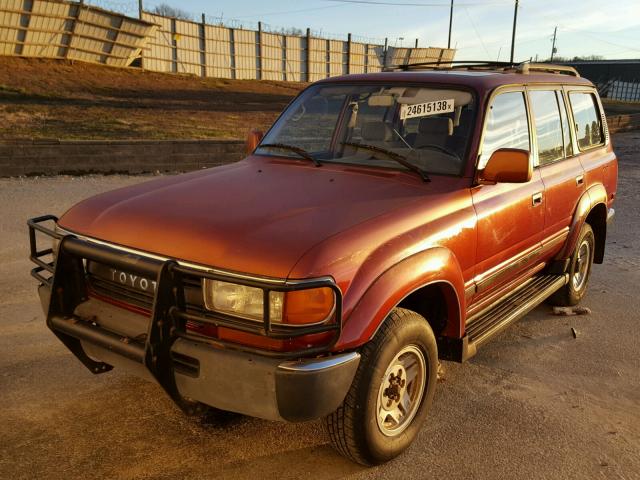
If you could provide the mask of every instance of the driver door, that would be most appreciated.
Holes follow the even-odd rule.
[[[475,293],[471,300],[473,304],[496,291],[523,272],[535,265],[544,227],[544,186],[538,169],[534,169],[532,179],[526,183],[498,183],[494,185],[478,185],[472,188],[472,198],[477,217],[477,243],[475,281]],[[514,148],[531,151],[532,142],[526,96],[523,88],[512,88],[501,91],[493,97],[486,115],[481,151],[477,170],[483,169],[492,153],[499,148]]]

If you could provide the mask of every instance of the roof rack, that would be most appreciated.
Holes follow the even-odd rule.
[[[513,67],[514,64],[507,62],[474,61],[466,61],[437,61],[413,63],[398,65],[390,67],[393,70],[404,70],[402,71],[418,69],[458,69],[456,68],[465,69],[480,68]]]
[[[580,77],[579,73],[574,67],[563,65],[559,65],[547,63],[534,63],[524,62],[517,66],[518,73],[528,74],[532,71],[571,75],[571,76]]]
[[[504,72],[510,72],[523,74],[527,74],[535,72],[542,72],[571,75],[571,76],[580,77],[578,71],[574,68],[569,66],[546,63],[539,63],[523,62],[518,64],[509,62],[474,61],[463,60],[459,61],[439,61],[414,63],[392,66],[385,70],[389,71],[398,70],[405,71],[426,69],[443,70],[453,70],[457,69],[474,70],[500,70]]]

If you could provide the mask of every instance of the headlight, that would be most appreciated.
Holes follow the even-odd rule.
[[[335,303],[335,295],[329,287],[311,289],[288,292],[287,293],[270,291],[270,319],[272,323],[296,325],[305,325],[319,323],[327,320],[334,311]],[[263,321],[263,293],[261,289],[216,280],[204,279],[203,284],[204,303],[207,309],[230,315],[257,321]]]
[[[204,301],[207,309],[245,318],[262,321],[263,317],[263,291],[260,289],[216,280],[204,279],[203,286]],[[270,292],[270,319],[275,322],[281,321],[282,317],[282,300],[283,294],[278,292]]]

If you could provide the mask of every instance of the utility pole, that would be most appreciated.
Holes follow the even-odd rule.
[[[555,45],[556,43],[557,25],[554,29],[553,39],[552,44],[552,48],[551,52],[550,61],[553,62],[554,54],[556,53],[556,49]]]
[[[519,0],[515,0],[514,17],[513,24],[512,39],[511,46],[510,63],[513,64],[514,60],[515,38],[516,34],[517,16],[518,10]]]
[[[448,36],[448,44],[447,48],[450,49],[451,47],[452,24],[453,10],[454,4],[454,0],[451,0],[450,9],[449,29]]]
[[[143,15],[143,0],[138,0],[138,9],[139,19],[142,19]]]

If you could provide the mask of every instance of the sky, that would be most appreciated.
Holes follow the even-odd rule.
[[[374,43],[383,42],[386,36],[391,46],[413,46],[417,37],[419,46],[447,47],[450,0],[217,0],[144,0],[146,10],[152,10],[155,5],[165,3],[191,13],[198,21],[202,12],[210,19],[251,28],[260,20],[270,29],[289,28],[311,29],[323,35],[343,39],[350,31],[356,40]],[[515,61],[548,58],[551,52],[554,27],[558,27],[556,44],[557,54],[566,57],[598,55],[608,59],[640,58],[640,0],[519,0],[515,55]],[[455,0],[451,46],[457,49],[456,60],[509,60],[514,7],[515,0]],[[102,2],[107,9],[111,0],[96,0]],[[114,4],[130,5],[124,0]]]

